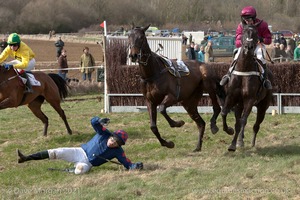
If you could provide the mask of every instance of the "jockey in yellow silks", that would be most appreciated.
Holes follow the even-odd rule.
[[[27,79],[26,84],[26,92],[28,92],[32,93],[32,87],[29,80],[27,74],[23,71],[31,71],[35,66],[36,61],[35,60],[35,55],[31,48],[28,45],[21,41],[20,37],[17,33],[13,33],[11,34],[10,34],[7,41],[8,45],[1,54],[0,57],[0,63],[3,63],[9,56],[16,60],[5,63],[4,66],[7,70],[8,69],[12,67],[17,68],[19,72],[22,77]]]

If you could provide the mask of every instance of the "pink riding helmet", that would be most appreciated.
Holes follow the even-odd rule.
[[[248,16],[246,17],[256,18],[256,11],[254,7],[251,6],[247,6],[243,8],[240,15],[242,16],[240,17],[244,17]]]

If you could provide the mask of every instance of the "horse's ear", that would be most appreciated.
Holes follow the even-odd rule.
[[[146,31],[150,26],[152,24],[149,24],[149,25],[144,28],[143,29],[145,33]]]
[[[132,24],[132,31],[135,27],[135,25],[133,21]]]

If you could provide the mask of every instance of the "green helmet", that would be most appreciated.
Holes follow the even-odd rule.
[[[17,44],[21,42],[20,36],[16,33],[13,33],[9,35],[7,43],[10,45],[13,44]]]

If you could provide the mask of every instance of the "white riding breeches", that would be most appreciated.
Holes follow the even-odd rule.
[[[56,159],[65,160],[65,161],[74,163],[75,170],[74,173],[77,174],[82,174],[87,172],[91,169],[92,165],[89,161],[85,152],[81,147],[76,147],[72,148],[63,148],[49,149],[48,151],[49,155],[49,159]]]
[[[266,54],[266,49],[265,45],[257,45],[256,49],[255,50],[255,54],[258,59],[262,61],[263,64],[266,64],[265,56]],[[241,48],[243,47],[239,47],[238,50],[238,51],[235,55],[234,59],[235,61],[238,57],[241,51]]]
[[[28,66],[23,70],[28,71],[30,71],[34,69],[35,68],[36,60],[33,58],[29,61]],[[9,64],[13,65],[21,63],[21,61],[17,60],[13,60],[9,62],[6,63]],[[18,69],[19,71],[21,70],[19,69]]]

